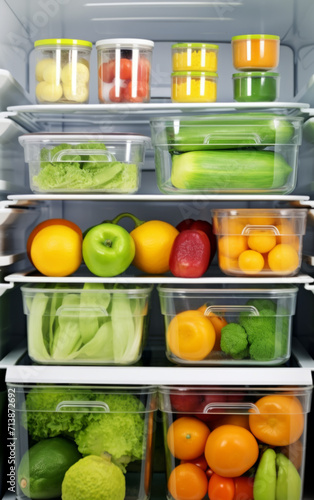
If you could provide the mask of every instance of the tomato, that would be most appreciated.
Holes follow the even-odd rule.
[[[100,79],[104,82],[109,83],[113,81],[115,77],[115,60],[110,60],[109,62],[105,62],[100,65],[98,71],[98,75]]]
[[[242,477],[238,477],[234,478],[235,492],[235,494],[233,500],[252,500],[254,499],[253,494],[253,489],[254,479],[250,477],[240,476]]]
[[[303,459],[303,447],[302,442],[299,440],[287,446],[281,448],[281,453],[282,453],[293,463],[297,470],[301,467]]]
[[[175,315],[169,324],[166,335],[168,347],[173,354],[179,358],[190,361],[199,361],[204,359],[211,351],[215,342],[215,331],[213,326],[209,320],[199,311],[195,310],[186,310]]]
[[[120,79],[125,80],[130,80],[132,77],[132,61],[128,59],[122,58],[120,60]]]
[[[183,412],[195,412],[198,408],[203,399],[202,395],[196,394],[191,394],[187,393],[177,394],[171,394],[170,397],[172,408],[174,411]]]
[[[149,92],[149,88],[147,83],[143,81],[139,81],[137,85],[137,96],[142,97],[147,99],[148,97]]]
[[[44,221],[40,223],[33,229],[28,238],[27,243],[27,253],[28,257],[32,264],[33,264],[31,257],[31,247],[34,239],[38,232],[47,227],[51,225],[63,225],[68,227],[76,231],[80,237],[82,241],[83,237],[81,229],[74,223],[68,220],[64,219],[55,218],[53,219],[49,219]]]
[[[188,460],[197,458],[203,453],[206,441],[210,433],[210,431],[206,424],[199,420],[193,417],[180,417],[171,424],[167,433],[167,441],[168,447],[173,456],[179,459]]]
[[[148,84],[150,77],[150,71],[151,69],[149,60],[145,57],[141,57],[139,58],[138,67],[138,81],[145,82],[147,82]]]
[[[115,85],[110,89],[109,94],[109,98],[111,102],[121,102],[123,98],[123,96],[122,89],[120,88],[116,89]]]
[[[252,467],[258,459],[259,451],[257,442],[253,434],[243,427],[232,425],[223,425],[213,430],[209,435],[206,442],[204,454],[209,467],[216,473],[224,477],[234,477],[242,475]]]
[[[133,87],[135,88],[133,90],[132,81],[130,81],[126,86],[124,89],[123,94],[124,101],[129,102],[143,102],[143,97],[139,96],[138,93],[137,87]]]
[[[208,490],[208,495],[210,500],[233,500],[234,496],[235,489],[234,482],[232,478],[223,477],[218,475],[219,474],[214,473],[211,477],[209,481]]]
[[[286,446],[298,440],[303,433],[304,425],[304,417],[302,405],[298,399],[294,396],[278,395],[274,394],[263,397],[256,402],[255,404],[259,412],[258,414],[251,414],[249,417],[249,423],[251,431],[257,439],[267,444],[274,446]]]
[[[206,460],[204,454],[202,454],[202,455],[194,459],[188,460],[181,460],[180,464],[187,463],[193,463],[193,464],[198,466],[199,467],[203,470],[206,471],[208,467],[207,461]]]
[[[210,422],[215,421],[221,417],[220,413],[224,411],[222,406],[218,405],[221,403],[225,403],[227,400],[227,396],[223,394],[205,394],[202,400],[197,409],[197,411],[202,412],[197,414],[198,418],[205,422]],[[211,407],[215,407],[215,412],[209,410]]]
[[[190,463],[181,464],[172,470],[168,480],[168,489],[174,500],[202,500],[205,496],[207,492],[208,484],[207,478],[205,472],[199,467]]]

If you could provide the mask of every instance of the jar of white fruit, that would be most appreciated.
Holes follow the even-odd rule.
[[[84,103],[88,102],[89,94],[90,67],[90,55],[92,48],[92,43],[88,41],[72,39],[44,39],[35,42],[36,64],[35,72],[36,84],[35,90],[37,102],[46,104],[59,103]]]

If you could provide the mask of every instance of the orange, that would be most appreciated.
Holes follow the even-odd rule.
[[[211,425],[211,430],[213,430],[218,427],[222,425],[228,425],[226,424],[240,426],[245,428],[250,431],[249,422],[249,417],[248,415],[240,414],[229,414],[227,415],[222,417],[217,421],[213,422]]]
[[[260,253],[253,250],[247,250],[240,254],[238,261],[239,267],[245,274],[258,274],[263,269],[264,265],[264,258]]]
[[[204,453],[207,462],[209,466],[215,473],[224,477],[235,477],[240,476],[250,469],[254,465],[258,458],[259,454],[259,448],[256,439],[251,432],[241,426],[227,424],[216,428],[210,433],[206,442]]]
[[[32,242],[30,250],[31,261],[38,271],[47,276],[68,276],[77,270],[82,261],[82,239],[79,233],[70,227],[63,225],[54,224],[43,228],[36,234]]]
[[[228,324],[224,317],[220,316],[218,316],[214,313],[213,312],[209,312],[209,314],[204,314],[206,313],[207,305],[205,304],[198,309],[198,310],[202,312],[211,322],[214,327],[216,335],[216,338],[215,343],[213,349],[214,351],[218,350],[222,350],[220,348],[221,333],[221,329]]]
[[[224,236],[218,239],[218,249],[219,253],[224,255],[232,259],[236,259],[240,254],[248,248],[247,243],[247,239],[245,236],[231,235],[229,236]]]
[[[275,218],[270,216],[260,216],[256,215],[249,218],[249,223],[250,225],[261,226],[273,226],[275,223]]]
[[[304,429],[304,411],[298,397],[274,394],[260,398],[255,404],[259,413],[250,414],[249,419],[249,423],[251,431],[257,439],[272,446],[285,446],[295,442],[301,437]]]
[[[40,223],[33,229],[28,238],[27,243],[27,255],[31,262],[31,257],[30,252],[33,240],[37,233],[44,228],[50,225],[64,225],[69,227],[75,230],[80,236],[80,237],[82,241],[83,237],[81,229],[74,223],[66,219],[59,218],[55,218],[53,219],[48,219]]]
[[[277,236],[277,244],[288,244],[294,247],[297,252],[299,251],[299,237],[296,235],[294,230],[292,224],[287,221],[282,221],[281,223],[277,224],[277,228],[281,236]]]
[[[168,327],[166,337],[168,346],[171,352],[176,356],[182,359],[190,361],[199,361],[205,358],[213,349],[215,342],[216,336],[214,327],[211,322],[202,312],[195,310],[187,310],[176,315],[171,321]]]
[[[238,270],[239,268],[238,263],[238,259],[232,259],[222,254],[219,254],[219,265],[222,271],[226,272],[227,273],[231,271]]]
[[[167,222],[156,220],[150,220],[138,226],[130,233],[135,243],[135,255],[133,263],[140,270],[149,274],[162,274],[169,271],[169,260],[172,247],[175,239],[179,232],[176,228]]]
[[[168,480],[168,489],[171,496],[174,500],[202,500],[207,493],[208,483],[207,477],[204,471],[196,465],[191,463],[185,463],[179,465],[172,470]]]
[[[170,451],[173,456],[179,459],[188,460],[195,459],[203,453],[206,441],[210,433],[210,431],[206,424],[200,420],[194,417],[190,417],[181,417],[177,419],[169,426],[167,434],[167,444]]]
[[[273,231],[269,230],[264,230],[259,230],[253,231],[248,238],[248,244],[249,248],[256,251],[260,253],[266,253],[270,251],[276,244],[276,237]]]
[[[229,218],[224,221],[221,222],[222,226],[222,230],[220,231],[224,234],[233,235],[241,235],[242,232],[246,224],[244,219],[241,219]]]
[[[268,257],[268,264],[271,270],[276,273],[283,274],[289,274],[295,271],[299,266],[299,257],[298,253],[293,246],[285,244],[278,244],[269,252]]]

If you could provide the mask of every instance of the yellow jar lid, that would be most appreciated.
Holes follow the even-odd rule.
[[[179,72],[174,72],[170,75],[173,77],[174,76],[191,76],[198,77],[202,76],[209,77],[213,77],[217,78],[218,76],[219,75],[215,72],[196,71],[177,71]]]
[[[83,40],[71,39],[65,39],[58,38],[54,39],[45,39],[39,40],[34,43],[34,47],[47,46],[45,45],[66,46],[70,46],[68,45],[77,46],[82,46],[92,48],[92,42],[87,41]]]

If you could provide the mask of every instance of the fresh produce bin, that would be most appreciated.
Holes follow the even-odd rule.
[[[312,386],[276,387],[205,387],[176,387],[164,386],[159,388],[159,397],[163,423],[168,491],[166,499],[184,498],[183,492],[197,492],[199,499],[216,498],[215,491],[227,492],[230,499],[237,493],[237,498],[269,499],[274,498],[301,500],[302,496],[306,441],[306,417],[310,410]]]
[[[18,499],[59,498],[66,500],[96,498],[107,492],[108,498],[119,500],[145,500],[149,498],[150,490],[155,424],[156,404],[156,389],[152,386],[129,387],[115,386],[38,385],[7,383],[8,389],[14,391],[16,407],[16,490]]]
[[[150,40],[126,38],[127,39],[108,39],[96,41],[98,72],[98,95],[100,103],[136,103],[149,102],[150,98],[150,93],[152,54],[154,42]]]
[[[217,236],[219,268],[226,274],[237,276],[292,276],[298,273],[302,262],[302,249],[303,235],[305,234],[307,213],[307,209],[216,209],[212,210],[213,224],[213,231]]]
[[[233,64],[236,69],[243,71],[257,70],[264,71],[270,70],[276,68],[279,63],[280,41],[280,37],[275,35],[255,34],[253,35],[241,35],[232,37],[232,46]]]
[[[35,75],[36,83],[35,90],[37,102],[46,104],[61,103],[88,103],[89,95],[90,67],[90,55],[92,48],[92,43],[88,41],[72,39],[45,39],[36,41],[34,45],[35,47],[36,62]]]
[[[173,71],[194,71],[217,72],[218,60],[218,52],[219,48],[218,45],[203,43],[195,43],[185,42],[183,43],[177,43],[172,46],[172,67]]]
[[[157,184],[160,191],[167,194],[220,194],[288,194],[295,188],[297,177],[297,163],[298,151],[301,141],[303,118],[264,112],[239,112],[195,117],[182,116],[172,117],[152,118],[150,122],[152,142],[155,150],[155,160]]]
[[[19,139],[20,144],[24,147],[25,162],[29,164],[30,187],[34,193],[71,193],[75,192],[86,193],[90,192],[109,193],[133,193],[139,189],[141,168],[144,163],[146,148],[150,146],[150,137],[134,134],[123,134],[115,133],[111,134],[73,133],[34,133],[22,135]]]
[[[202,287],[173,287],[166,285],[158,285],[161,312],[164,317],[165,331],[166,355],[171,362],[180,365],[219,366],[273,366],[282,364],[290,358],[291,350],[292,320],[296,309],[297,287],[274,285],[270,288],[262,285],[239,287],[234,286],[206,288]]]
[[[280,77],[279,73],[271,72],[259,72],[256,71],[252,72],[233,73],[233,86],[234,100],[240,102],[262,102],[267,101],[269,102],[274,101],[279,98],[279,87]]]
[[[46,285],[41,287],[31,284],[22,287],[24,310],[27,317],[28,354],[33,361],[44,364],[128,365],[136,363],[141,357],[144,342],[148,323],[149,300],[152,290],[152,285],[126,285],[116,286],[87,283],[83,285]]]
[[[172,85],[171,90],[171,96],[172,102],[188,102],[192,103],[201,102],[215,102],[217,98],[217,82],[218,76],[216,72],[193,71],[179,71],[171,74]]]

